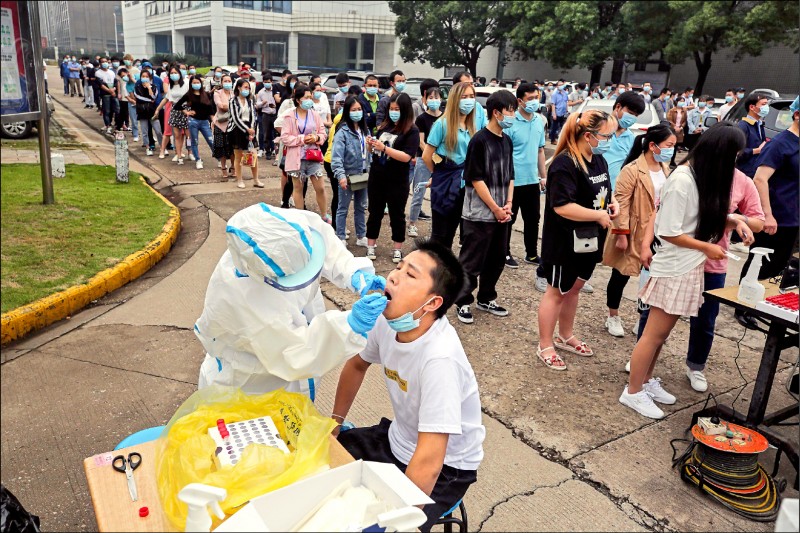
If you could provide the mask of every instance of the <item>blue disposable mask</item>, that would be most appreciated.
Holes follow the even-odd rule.
[[[309,110],[313,108],[314,104],[313,100],[308,99],[310,100],[302,100],[301,103],[301,108],[305,110]]]
[[[180,69],[181,74],[182,74],[185,78],[187,74],[187,70],[185,69]]]
[[[441,100],[437,99],[429,99],[426,104],[428,109],[432,111],[438,111],[440,108],[441,104]]]
[[[539,110],[540,106],[540,104],[539,100],[532,100],[527,102],[526,101],[524,108],[527,113],[535,113]]]
[[[706,107],[706,103],[704,102],[698,102],[697,107],[700,109],[702,109]]]
[[[476,102],[475,98],[462,98],[459,103],[459,111],[466,115],[470,113],[474,110]]]
[[[124,60],[124,64],[127,66],[130,66],[131,65],[131,61],[129,60]],[[73,61],[75,60],[73,57]]]
[[[114,68],[118,68],[120,65],[120,63],[118,62],[112,62],[113,69]]]
[[[291,82],[290,84],[290,88],[293,89],[294,89],[294,88],[296,84],[296,82]]]
[[[196,69],[189,69],[188,73],[192,75],[196,74]]]
[[[740,92],[741,93],[737,93],[737,98],[739,99],[743,99],[745,96],[745,94]]]
[[[378,88],[376,87],[367,87],[366,89],[366,93],[371,96],[378,94]]]
[[[591,148],[591,152],[596,155],[600,155],[606,152],[610,147],[610,140],[604,140],[606,139],[600,140],[595,137],[598,141],[598,145]]]
[[[192,89],[195,90],[199,90],[202,88],[202,84],[198,83],[193,83],[192,85]]]
[[[150,82],[150,78],[148,77],[144,77],[146,78],[141,78],[141,82],[144,84],[146,84]]]
[[[227,90],[231,90],[232,88],[232,83],[230,82],[224,82],[222,85],[223,89]]]
[[[624,112],[622,117],[619,120],[619,127],[625,129],[630,128],[636,121],[637,117],[629,113]]]
[[[387,320],[387,323],[391,329],[399,333],[410,331],[419,327],[420,321],[428,312],[426,311],[419,319],[414,319],[413,315],[435,298],[436,297],[432,297],[416,310],[412,312],[408,312],[395,319]]]
[[[764,118],[768,115],[770,110],[769,105],[764,105],[759,109],[758,113],[759,117],[763,119]]]
[[[508,129],[512,127],[514,123],[514,115],[510,116],[502,115],[502,119],[498,120],[498,123],[503,130]]]
[[[324,95],[322,92],[318,91],[314,91],[313,94],[313,98],[316,100],[320,100]]]
[[[272,84],[268,82],[264,82],[266,83],[263,83],[263,88],[267,90],[270,90],[272,88]]]
[[[180,74],[174,73],[175,74],[170,74],[170,79],[173,81],[179,81],[181,77]]]
[[[101,68],[104,69],[108,69],[109,65],[109,64],[104,62],[104,63],[101,64]]]
[[[399,121],[401,115],[400,111],[396,111],[390,110],[388,114],[391,121],[395,123]]]
[[[406,83],[404,82],[397,82],[396,84],[395,82],[395,87],[396,91],[401,92],[405,89],[406,85]]]
[[[677,107],[682,108],[686,107],[686,103],[684,101],[680,101],[679,103],[678,101]]]
[[[357,123],[361,121],[363,117],[363,112],[361,111],[354,111],[349,113],[349,117],[353,122]]]
[[[347,93],[348,89],[349,89],[349,85],[339,86],[338,88],[341,93]]]
[[[250,95],[250,91],[248,89],[244,89],[240,91],[242,96],[246,98],[247,97]]]
[[[670,162],[673,156],[675,151],[674,147],[670,148],[663,148],[659,147],[660,153],[653,152],[653,156],[655,160],[660,163],[665,163]]]
[[[725,96],[725,102],[728,103],[732,102],[733,101],[733,97],[731,96]]]
[[[214,75],[214,77],[219,79],[220,78],[222,77],[222,72],[215,72]]]
[[[129,76],[125,75],[120,78],[125,82],[128,82],[129,80]]]

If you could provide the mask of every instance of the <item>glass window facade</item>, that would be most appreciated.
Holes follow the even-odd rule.
[[[298,39],[298,68],[324,72],[342,70],[353,70],[357,68],[357,59],[356,55],[358,44],[358,39],[305,34],[299,34]]]
[[[154,35],[154,49],[155,53],[172,53],[171,35]]]
[[[205,58],[210,62],[211,60],[211,37],[195,36],[185,36],[185,50],[186,54],[190,54]]]
[[[234,65],[241,61],[251,63],[257,70],[286,68],[288,64],[288,34],[282,33],[270,33],[266,34],[249,34],[236,37],[229,34],[228,43],[228,63]]]
[[[292,12],[292,1],[255,0],[224,0],[224,7],[260,11],[265,11],[278,13],[291,14]]]

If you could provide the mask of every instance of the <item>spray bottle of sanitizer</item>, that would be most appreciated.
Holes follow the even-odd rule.
[[[750,249],[750,253],[754,255],[748,270],[741,282],[737,297],[739,301],[753,305],[753,306],[764,299],[765,290],[764,286],[759,283],[758,278],[764,256],[769,261],[769,254],[774,252],[774,250],[761,247]]]

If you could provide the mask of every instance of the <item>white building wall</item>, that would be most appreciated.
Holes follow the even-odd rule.
[[[148,48],[148,37],[145,28],[145,6],[143,1],[135,5],[128,6],[129,2],[122,2],[122,21],[123,31],[125,38],[125,51],[138,58],[147,57],[151,54],[152,48]]]

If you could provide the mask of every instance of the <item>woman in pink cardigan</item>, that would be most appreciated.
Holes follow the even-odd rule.
[[[294,189],[293,194],[295,206],[300,208],[305,206],[303,194],[303,180],[310,179],[316,194],[316,198],[320,214],[326,222],[331,223],[332,219],[327,212],[326,192],[324,188],[322,158],[316,159],[316,154],[321,154],[320,147],[325,141],[327,136],[323,122],[314,111],[314,104],[311,92],[307,86],[298,84],[292,95],[295,108],[284,115],[284,120],[280,138],[286,150],[284,158],[286,172],[289,178],[293,180]]]

